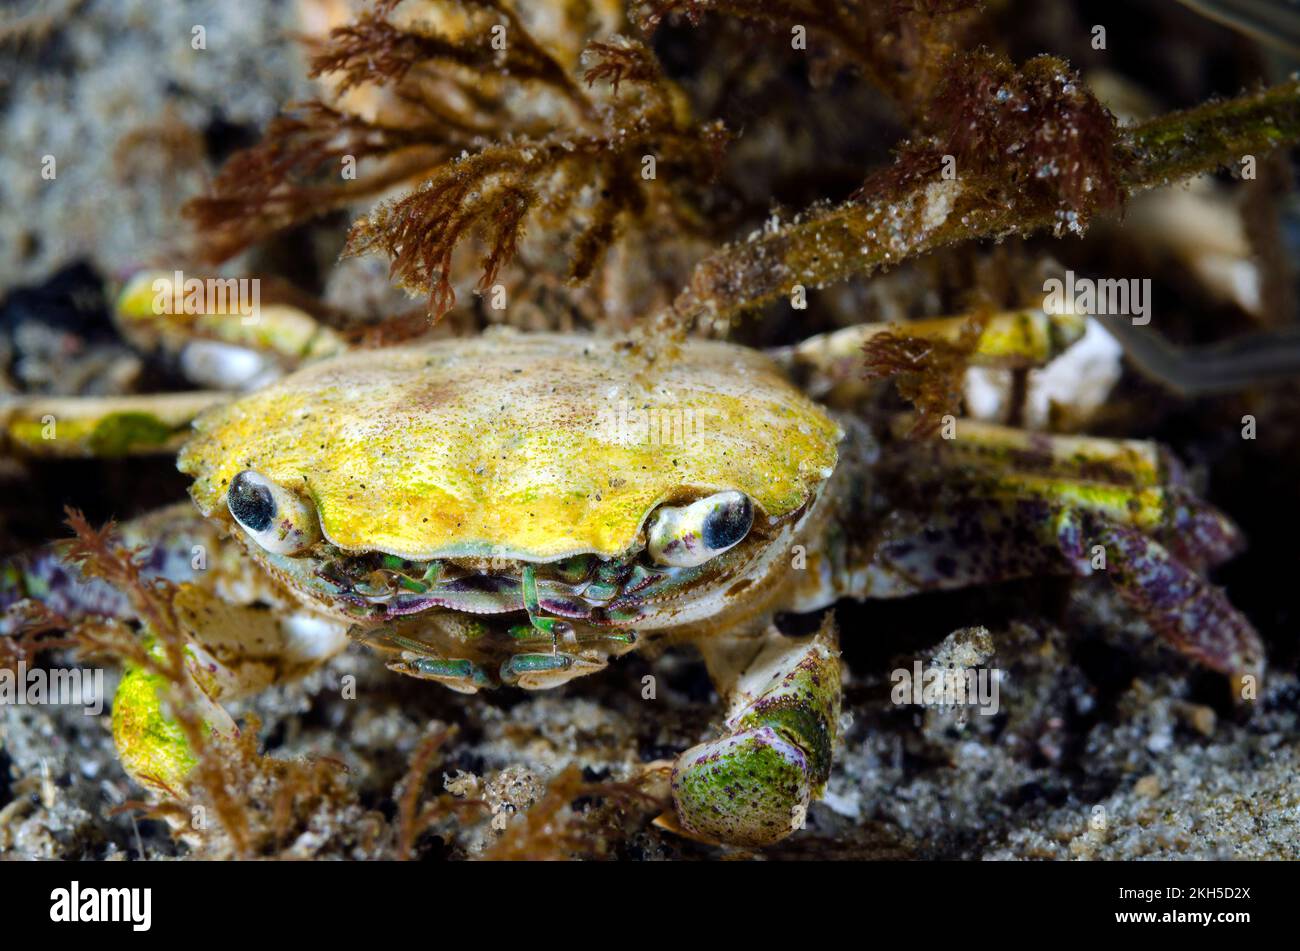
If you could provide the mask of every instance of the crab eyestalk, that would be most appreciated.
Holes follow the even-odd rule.
[[[841,669],[834,626],[829,620],[814,637],[795,640],[771,632],[752,661],[735,679],[724,737],[686,750],[674,764],[671,782],[672,799],[680,826],[690,835],[708,841],[750,846],[771,845],[803,827],[810,802],[822,795],[829,776],[837,733],[841,692]]]
[[[245,470],[234,476],[227,493],[227,506],[232,516],[256,543],[269,552],[279,555],[294,555],[312,546],[321,539],[320,527],[313,507],[293,493],[253,470]]]
[[[648,551],[656,564],[672,567],[696,567],[732,548],[746,537],[753,523],[754,514],[752,502],[743,492],[725,491],[714,494],[683,507],[663,506],[654,513],[646,529]]]

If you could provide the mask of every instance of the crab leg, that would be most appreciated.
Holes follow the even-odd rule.
[[[1169,451],[1155,442],[1037,433],[964,419],[957,426],[957,439],[913,443],[902,452],[907,464],[922,472],[928,468],[941,483],[967,484],[977,495],[1014,499],[1041,499],[1056,504],[1068,504],[1154,534],[1183,561],[1199,570],[1227,561],[1244,549],[1244,541],[1234,523],[1192,494],[1180,462]],[[895,433],[907,432],[908,420],[904,417],[895,420]]]
[[[1122,596],[1171,646],[1211,668],[1229,674],[1259,673],[1262,668],[1263,647],[1252,625],[1228,601],[1224,594],[1157,540],[1131,526],[1079,507],[1032,500],[987,500],[964,502],[941,514],[933,514],[909,527],[890,526],[875,548],[870,561],[854,573],[852,586],[857,597],[900,597],[931,590],[952,589],[1048,573],[1106,576]]]
[[[1182,467],[1172,455],[1156,442],[1045,433],[962,418],[956,424],[956,438],[933,444],[934,452],[950,464],[985,467],[1000,472],[1011,470],[1054,477],[1114,483],[1119,485],[1148,486],[1183,482]],[[899,441],[908,440],[915,430],[916,416],[905,412],[891,420],[892,435]]]
[[[897,449],[892,461],[897,470],[883,477],[902,486],[901,495],[857,555],[831,552],[843,569],[836,592],[861,598],[885,598],[1049,573],[1103,574],[1166,642],[1209,667],[1230,674],[1261,673],[1264,653],[1257,631],[1201,573],[1242,549],[1242,537],[1230,520],[1180,486],[1177,471],[1168,486],[1159,483],[1170,471],[1157,448],[1149,444],[1066,437],[1016,437],[1000,427],[959,426],[957,440],[933,440]],[[1032,439],[1032,452],[1024,452],[1017,439]]]
[[[672,771],[671,792],[678,826],[682,832],[706,841],[753,846],[769,845],[802,828],[810,802],[822,795],[830,770],[837,733],[841,690],[839,656],[833,622],[828,620],[821,630],[811,638],[791,639],[773,631],[760,640],[712,642],[704,645],[710,673],[729,707],[724,736],[689,749],[677,759]]]
[[[226,389],[243,388],[311,360],[342,353],[345,345],[338,334],[291,300],[261,302],[261,282],[212,277],[197,279],[212,292],[186,301],[188,290],[175,272],[141,271],[128,280],[119,293],[113,309],[114,322],[125,338],[143,352],[161,350],[178,356],[181,367],[196,383]],[[241,283],[247,291],[257,286],[256,300],[239,299]]]
[[[176,682],[145,665],[128,664],[113,703],[113,734],[120,758],[129,775],[154,792],[176,795],[194,764],[196,755],[166,705],[175,700],[180,677],[186,680],[199,707],[195,711],[208,730],[229,737],[237,728],[220,703],[308,673],[348,644],[343,625],[303,611],[272,588],[234,542],[222,537],[219,529],[184,502],[121,525],[121,543],[142,550],[136,557],[144,580],[168,580],[175,587],[159,589],[171,598],[166,614],[176,625],[171,634],[183,639],[184,670],[175,672]],[[68,544],[60,543],[0,565],[0,609],[27,598],[38,600],[69,624],[91,616],[130,620],[137,615],[127,594],[98,579],[84,579],[76,565],[67,561]],[[161,665],[166,659],[160,633],[145,626],[141,633],[152,659]],[[8,633],[17,612],[0,616],[0,637]]]
[[[218,532],[187,502],[169,506],[118,526],[118,537],[126,548],[143,548],[142,575],[145,579],[157,578],[177,583],[209,581],[221,584],[237,575],[242,560],[221,557],[224,550]],[[56,542],[0,562],[0,612],[25,599],[40,601],[48,611],[71,622],[90,616],[130,619],[133,615],[126,593],[96,578],[84,578],[78,566],[67,559],[70,543]],[[9,633],[10,622],[0,614],[0,636]]]
[[[1109,554],[1108,577],[1122,598],[1153,627],[1155,632],[1179,651],[1213,669],[1234,676],[1250,675],[1257,678],[1263,673],[1264,655],[1262,642],[1248,619],[1234,608],[1222,590],[1214,586],[1174,556],[1157,541],[1129,527],[1106,520],[1083,520],[1084,534],[1077,534],[1064,524],[1058,535],[1062,553],[1079,568],[1088,556],[1076,540],[1083,540],[1087,534]]]
[[[128,665],[113,701],[113,736],[120,760],[128,774],[145,787],[173,797],[184,785],[197,756],[167,706],[181,699],[187,692],[197,699],[197,713],[208,732],[232,738],[239,730],[222,703],[258,692],[274,684],[304,676],[344,648],[348,642],[344,625],[302,612],[286,614],[222,600],[208,589],[183,584],[176,592],[173,606],[179,635],[184,639],[184,667],[171,678],[142,666]],[[146,626],[145,635],[151,638],[150,652],[160,663],[166,659],[158,638]],[[188,682],[188,692],[180,682],[181,677]]]
[[[15,454],[38,457],[106,457],[174,452],[187,436],[193,419],[203,410],[229,399],[229,393],[201,391],[124,397],[48,397],[10,398],[0,401],[0,447]]]
[[[997,368],[1035,367],[1044,365],[1080,338],[1085,330],[1085,318],[1072,314],[1048,314],[1037,307],[998,313],[990,316],[970,358],[970,365]],[[965,315],[912,321],[903,324],[868,323],[810,337],[796,345],[769,351],[770,355],[789,372],[825,374],[835,379],[860,376],[863,346],[873,337],[886,332],[901,333],[924,340],[957,342],[968,322]]]

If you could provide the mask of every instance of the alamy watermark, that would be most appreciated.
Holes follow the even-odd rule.
[[[1067,270],[1064,282],[1058,278],[1049,278],[1043,282],[1044,299],[1043,310],[1049,314],[1076,314],[1094,316],[1130,316],[1133,326],[1143,326],[1151,321],[1151,282],[1149,278],[1135,279],[1105,279],[1077,278],[1072,270]]]
[[[135,932],[149,931],[151,927],[152,888],[146,887],[115,888],[97,887],[81,887],[79,881],[73,880],[68,888],[57,888],[51,891],[50,921],[57,923],[129,923]]]
[[[891,672],[891,699],[896,704],[959,708],[974,707],[979,714],[989,716],[997,714],[1000,709],[1000,688],[1001,672],[998,668],[927,666],[916,660],[911,669],[898,668]]]
[[[16,669],[0,668],[0,706],[81,705],[86,716],[98,716],[104,709],[103,669],[97,668],[28,668],[24,661],[19,661]]]
[[[181,270],[176,270],[170,278],[162,277],[155,279],[150,286],[153,293],[152,310],[155,315],[239,315],[242,324],[255,324],[260,318],[260,278],[186,278]]]
[[[662,404],[645,401],[633,402],[624,397],[616,403],[603,406],[599,412],[598,425],[605,441],[626,447],[630,446],[649,447],[684,447],[694,445],[704,436],[699,411],[692,407],[679,406],[670,401]]]

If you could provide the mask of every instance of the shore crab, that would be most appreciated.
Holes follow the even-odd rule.
[[[796,831],[830,775],[839,724],[841,669],[833,622],[811,637],[785,637],[772,622],[777,612],[820,612],[842,598],[885,598],[1040,574],[1103,575],[1167,643],[1211,668],[1237,677],[1260,673],[1263,651],[1255,631],[1204,574],[1241,547],[1233,524],[1192,495],[1176,459],[1153,443],[1042,434],[961,418],[951,439],[908,439],[905,418],[864,419],[826,409],[793,382],[832,365],[878,329],[865,326],[768,353],[720,341],[690,340],[649,363],[628,341],[580,335],[501,332],[328,356],[241,397],[195,398],[176,418],[201,410],[178,459],[198,511],[176,506],[125,527],[154,551],[149,569],[179,582],[178,612],[192,641],[192,675],[210,706],[205,718],[215,730],[234,729],[222,702],[311,670],[354,641],[382,651],[391,670],[469,693],[503,685],[544,690],[599,669],[647,642],[696,646],[728,711],[721,734],[681,753],[672,767],[666,824],[703,841],[752,846],[771,844]],[[195,761],[181,734],[169,725],[156,676],[130,669],[114,701],[114,737],[126,771],[159,796],[175,795]],[[985,327],[975,356],[990,365],[1043,361],[1078,338],[1078,323],[1027,310],[995,316]],[[65,614],[124,612],[120,593],[77,581],[55,555],[10,565],[0,602],[40,596]],[[917,325],[916,333],[956,334],[960,320]],[[5,419],[11,440],[18,440],[26,411],[18,406]],[[209,554],[198,570],[189,555],[197,545]]]

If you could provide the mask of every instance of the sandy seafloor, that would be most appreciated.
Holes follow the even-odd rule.
[[[1116,859],[1120,858],[1300,858],[1300,694],[1292,651],[1283,651],[1251,712],[1233,709],[1224,683],[1164,649],[1098,581],[1074,585],[1029,583],[892,605],[845,608],[840,617],[847,669],[844,732],[827,796],[812,808],[806,830],[763,854],[772,858]],[[197,169],[160,169],[151,158],[120,154],[120,137],[172,114],[193,125],[261,126],[280,102],[304,93],[301,65],[293,54],[267,55],[257,38],[291,28],[286,5],[234,0],[159,4],[142,0],[70,3],[74,20],[49,37],[7,42],[0,86],[0,290],[40,282],[56,269],[81,258],[106,276],[165,253],[177,206],[148,184],[160,175],[195,176]],[[623,658],[603,674],[542,695],[512,690],[469,698],[387,673],[378,660],[354,649],[305,681],[269,691],[249,705],[261,716],[264,750],[276,757],[330,756],[343,762],[361,808],[393,816],[393,787],[430,724],[458,724],[431,785],[469,773],[499,787],[533,788],[575,762],[591,781],[625,779],[640,763],[671,756],[717,727],[721,714],[700,665],[687,654]],[[0,707],[0,858],[107,859],[186,856],[160,823],[109,812],[136,795],[114,758],[107,715],[86,718],[76,709]],[[1004,671],[999,715],[958,722],[952,714],[897,707],[889,699],[888,671],[937,650],[947,632],[986,623],[993,654],[983,661]],[[56,491],[97,515],[123,514],[111,492],[135,479],[82,466],[56,473],[15,469],[6,460],[6,544],[59,520],[16,511],[31,500],[57,508]],[[608,846],[607,854],[628,858],[713,857],[722,854],[641,824]],[[346,829],[327,827],[357,814],[342,811],[287,851],[305,857],[362,857]],[[39,334],[24,341],[26,384],[36,389],[59,373],[58,355],[43,352]],[[493,836],[482,831],[421,842],[428,855],[472,856]],[[202,58],[168,51],[194,21],[208,24],[209,50]],[[150,467],[160,502],[179,498],[184,482]],[[47,151],[61,155],[56,189],[32,174]],[[340,677],[357,675],[358,699],[340,698]],[[641,677],[658,676],[658,699],[641,700]],[[33,477],[50,480],[44,491],[22,486]],[[1269,484],[1288,484],[1285,467]],[[108,360],[131,358],[109,347]]]
[[[996,652],[987,662],[1004,670],[998,716],[971,715],[962,727],[952,713],[894,706],[884,670],[868,671],[853,659],[873,631],[845,628],[848,677],[843,741],[825,800],[812,808],[806,830],[763,854],[772,858],[1116,859],[1159,858],[1297,858],[1300,818],[1294,676],[1275,675],[1258,712],[1247,722],[1234,722],[1232,710],[1198,700],[1198,678],[1151,644],[1139,627],[1096,639],[1072,639],[1054,627],[1017,624],[991,633]],[[618,779],[695,741],[719,717],[699,665],[684,655],[624,659],[602,674],[549,693],[501,692],[469,698],[390,674],[372,657],[353,650],[304,682],[270,690],[250,705],[261,716],[265,750],[276,757],[327,756],[344,762],[362,804],[392,815],[394,790],[416,745],[431,727],[459,725],[432,783],[471,774],[491,783],[536,789],[570,763],[580,763],[588,780]],[[144,848],[152,858],[178,854],[161,824],[105,815],[111,807],[134,794],[114,758],[107,716],[87,717],[77,708],[9,708],[0,723],[6,781],[0,785],[0,849],[6,857],[120,858]],[[645,827],[609,844],[608,854],[629,858],[708,857],[718,852]],[[353,815],[344,810],[286,852],[300,857],[363,856],[344,829],[329,828]],[[436,854],[472,854],[492,839],[482,827],[450,844],[434,840],[420,846]],[[1107,610],[1107,598],[1092,590],[1074,597],[1070,622]],[[642,676],[655,673],[660,690],[654,701],[641,700]],[[341,700],[341,677],[357,675],[357,699]]]

